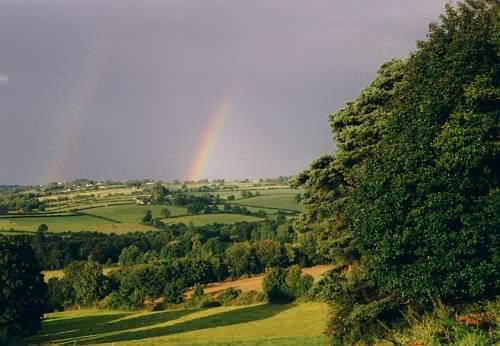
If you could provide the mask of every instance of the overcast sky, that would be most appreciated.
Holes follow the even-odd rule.
[[[202,0],[198,1],[182,0],[0,0],[0,184],[30,184],[79,178],[110,179],[148,178],[168,180],[184,179],[195,156],[202,136],[210,126],[211,115],[223,98],[230,97],[230,105],[212,142],[203,176],[207,178],[255,178],[294,174],[306,167],[311,160],[334,149],[327,121],[328,114],[340,108],[373,78],[379,65],[391,57],[406,57],[415,47],[416,40],[424,39],[430,22],[435,21],[443,10],[445,1],[431,0],[366,0],[362,1],[318,0]]]

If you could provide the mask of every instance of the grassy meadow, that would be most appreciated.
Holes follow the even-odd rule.
[[[223,224],[230,224],[238,222],[253,222],[262,220],[263,219],[253,216],[244,215],[236,214],[204,214],[200,215],[195,215],[176,217],[162,220],[167,224],[173,224],[180,223],[191,224],[191,223],[195,226],[202,226],[208,224],[218,223]]]
[[[328,313],[328,305],[321,303],[300,303],[284,305],[261,304],[245,306],[221,307],[206,309],[171,310],[155,312],[136,312],[89,310],[70,311],[48,314],[40,332],[36,336],[26,340],[28,345],[51,344],[67,345],[84,344],[125,345],[275,345],[328,345],[328,338],[322,334]]]
[[[110,219],[125,223],[139,223],[147,209],[152,212],[153,217],[161,217],[161,210],[166,209],[170,210],[172,216],[178,216],[187,214],[186,208],[173,206],[157,205],[149,205],[145,206],[133,204],[127,205],[117,205],[90,209],[86,211],[87,214]]]
[[[300,212],[301,210],[300,204],[295,201],[295,194],[291,193],[280,193],[276,194],[264,194],[257,196],[236,200],[233,204],[238,204],[244,206],[257,207],[265,209],[281,209],[287,211],[291,211]]]

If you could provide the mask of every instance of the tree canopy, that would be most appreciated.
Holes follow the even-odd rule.
[[[297,177],[296,184],[307,188],[303,201],[305,212],[299,224],[304,230],[313,230],[323,238],[322,253],[339,266],[331,275],[332,284],[326,285],[326,294],[336,307],[336,317],[331,322],[329,331],[342,343],[355,342],[366,335],[366,331],[376,327],[377,319],[389,321],[403,304],[414,301],[425,305],[434,298],[449,302],[481,299],[495,294],[500,287],[499,223],[500,217],[499,157],[500,147],[500,38],[499,17],[496,2],[471,1],[448,6],[438,22],[431,24],[427,39],[418,43],[418,49],[405,61],[390,61],[381,67],[375,80],[344,108],[330,116],[330,124],[337,147],[336,152],[313,162],[310,168]]]
[[[13,336],[11,335],[22,336],[32,334],[36,332],[40,327],[41,323],[41,319],[45,310],[47,295],[47,286],[45,284],[33,251],[29,244],[21,240],[0,235],[0,338],[2,335]]]

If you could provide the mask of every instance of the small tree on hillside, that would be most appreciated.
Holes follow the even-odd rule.
[[[147,224],[151,223],[153,217],[152,214],[151,210],[146,210],[146,211],[142,219],[142,223]]]

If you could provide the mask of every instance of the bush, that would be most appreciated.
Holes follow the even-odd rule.
[[[241,294],[243,292],[239,289],[233,288],[228,288],[219,294],[217,298],[221,305],[227,306],[228,305],[232,305],[232,302],[238,298]]]
[[[129,308],[129,304],[127,299],[122,296],[119,292],[116,291],[111,293],[102,300],[99,303],[99,307],[105,309],[116,310],[121,309],[125,309]]]
[[[201,308],[216,307],[221,305],[218,300],[214,299],[212,296],[204,294],[203,287],[200,285],[195,285],[191,296],[186,302],[186,307],[196,307]]]
[[[256,291],[247,291],[249,292],[244,292],[239,295],[239,297],[232,301],[230,305],[247,305],[260,303],[268,301],[267,300],[265,293]]]
[[[285,278],[285,270],[281,268],[275,267],[277,268],[271,268],[267,270],[263,282],[263,289],[270,303],[282,303],[291,301],[291,298],[288,293],[285,287],[284,276]]]
[[[283,303],[292,301],[302,296],[312,287],[313,279],[310,275],[306,275],[302,276],[302,272],[299,266],[293,266],[286,270],[281,268],[272,268],[266,271],[263,283],[263,289],[268,299],[272,303]]]

